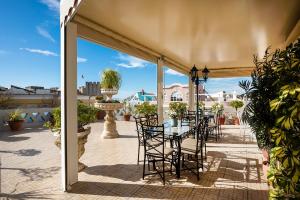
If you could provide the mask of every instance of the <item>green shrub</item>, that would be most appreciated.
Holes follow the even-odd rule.
[[[97,108],[92,107],[79,102],[77,105],[77,115],[78,131],[81,131],[85,125],[87,125],[90,123],[95,121],[96,119]],[[52,110],[52,119],[44,124],[44,126],[50,129],[55,132],[60,132],[61,126],[61,109],[62,108],[58,107]]]
[[[141,104],[139,104],[135,106],[135,110],[138,115],[144,115],[144,116],[157,113],[157,105],[151,104],[148,102],[144,102]]]
[[[222,113],[224,109],[224,108],[223,104],[218,103],[214,103],[211,108],[213,109],[211,110],[215,113],[217,113],[219,110],[221,113],[222,115]]]
[[[178,102],[171,102],[169,105],[169,116],[174,119],[174,118],[178,118],[177,119],[182,117],[183,115],[187,110],[187,105],[186,103]]]
[[[236,109],[236,113],[238,109],[239,108],[243,107],[244,104],[243,101],[238,100],[234,100],[230,102],[230,106]]]

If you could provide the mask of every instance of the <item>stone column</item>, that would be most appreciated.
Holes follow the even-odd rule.
[[[163,115],[163,95],[164,97],[163,90],[163,84],[164,86],[163,79],[163,67],[164,63],[162,58],[159,58],[157,62],[157,107],[158,119],[159,123],[162,123],[164,118]]]

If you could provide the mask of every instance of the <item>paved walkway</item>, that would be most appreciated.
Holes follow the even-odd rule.
[[[168,175],[166,185],[163,186],[158,176],[150,177],[142,181],[142,165],[136,165],[137,151],[137,141],[134,122],[119,122],[117,124],[121,138],[109,140],[100,140],[103,123],[99,122],[92,124],[92,131],[86,145],[86,152],[80,160],[89,167],[79,174],[79,183],[75,184],[70,193],[63,193],[60,189],[60,153],[58,149],[53,143],[55,138],[47,129],[27,129],[18,133],[0,132],[1,180],[1,197],[12,199],[198,199],[205,199],[209,200],[218,199],[238,199],[242,200],[251,199],[267,199],[267,185],[262,178],[261,161],[261,155],[256,144],[247,133],[241,132],[238,126],[224,126],[222,139],[218,142],[208,142],[208,157],[205,166],[205,172],[201,174],[200,182],[196,180],[196,176],[188,172],[183,172],[181,179],[177,180],[174,175]]]

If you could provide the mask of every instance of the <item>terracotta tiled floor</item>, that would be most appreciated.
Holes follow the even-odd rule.
[[[17,133],[5,132],[0,132],[1,178],[1,197],[12,199],[198,199],[238,199],[242,200],[251,199],[267,199],[268,186],[262,178],[261,161],[261,155],[255,142],[251,138],[248,132],[240,132],[239,126],[224,126],[222,139],[217,142],[210,141],[207,148],[208,154],[204,172],[198,182],[194,175],[188,172],[183,172],[179,180],[173,175],[167,174],[167,185],[163,186],[158,176],[148,177],[142,181],[142,164],[136,166],[137,152],[137,141],[134,122],[117,122],[120,138],[102,141],[100,138],[103,122],[92,123],[92,131],[86,145],[86,152],[80,160],[89,167],[79,174],[79,182],[73,186],[72,191],[66,194],[60,191],[60,153],[53,143],[55,137],[46,129],[28,129]]]

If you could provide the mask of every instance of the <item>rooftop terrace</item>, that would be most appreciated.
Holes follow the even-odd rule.
[[[104,122],[99,122],[92,124],[92,132],[89,137],[86,146],[86,150],[81,160],[89,167],[79,174],[79,182],[74,185],[70,193],[62,193],[61,188],[60,163],[60,151],[53,143],[55,139],[52,133],[43,128],[27,129],[20,132],[1,132],[0,136],[1,174],[1,195],[13,199],[198,199],[242,199],[267,199],[268,187],[262,176],[261,163],[261,154],[249,130],[241,131],[238,126],[223,126],[223,137],[217,142],[209,141],[208,146],[208,157],[205,163],[205,172],[201,174],[199,183],[194,175],[187,171],[183,172],[180,179],[167,173],[166,183],[164,187],[159,176],[147,177],[142,181],[142,164],[136,165],[137,153],[137,141],[135,129],[135,123],[119,121],[117,123],[120,135],[118,139],[104,140],[99,139]]]

